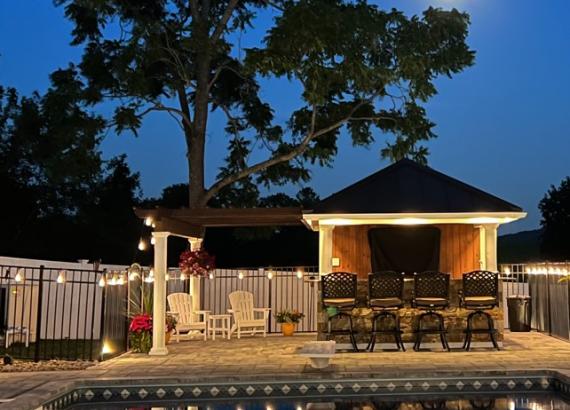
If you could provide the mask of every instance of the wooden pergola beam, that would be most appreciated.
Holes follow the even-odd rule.
[[[218,208],[192,209],[185,208],[175,209],[160,208],[148,209],[135,208],[135,214],[142,219],[150,218],[155,226],[155,231],[168,231],[175,235],[190,237],[201,237],[205,228],[210,227],[245,227],[303,225],[301,208],[287,207],[285,208]]]

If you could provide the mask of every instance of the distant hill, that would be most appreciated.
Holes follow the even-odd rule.
[[[541,228],[536,230],[522,231],[517,233],[504,235],[498,238],[498,257],[499,263],[515,263],[535,261],[539,261],[542,259],[540,255],[540,237],[542,232]]]

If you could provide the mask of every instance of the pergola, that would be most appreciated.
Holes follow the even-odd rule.
[[[165,344],[166,293],[167,254],[168,250],[167,240],[169,236],[176,236],[188,239],[191,250],[201,249],[205,227],[245,227],[302,225],[302,208],[287,207],[285,208],[255,208],[241,209],[237,208],[173,209],[158,208],[152,209],[135,209],[135,214],[148,225],[153,227],[154,249],[154,282],[153,305],[153,345],[149,355],[166,355],[168,351]],[[192,296],[192,302],[196,310],[200,310],[199,278],[190,277],[190,292]]]

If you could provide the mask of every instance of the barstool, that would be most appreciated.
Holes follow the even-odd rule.
[[[352,318],[352,310],[356,307],[357,297],[357,276],[355,273],[343,272],[332,272],[321,277],[322,295],[322,305],[324,310],[328,312],[327,331],[327,340],[333,339],[335,335],[349,335],[353,349],[356,353],[358,350],[354,333]],[[340,318],[347,317],[349,322],[349,329],[333,329],[332,322],[334,318]],[[330,314],[327,309],[334,309],[334,313]]]
[[[402,333],[400,326],[399,309],[403,307],[404,303],[404,275],[393,271],[384,271],[381,272],[369,274],[368,283],[368,306],[373,312],[371,338],[367,348],[370,351],[374,351],[377,334],[389,334],[394,336],[397,348],[406,351],[401,337]],[[391,322],[391,326],[378,329],[378,324],[386,321]]]
[[[445,350],[450,351],[449,345],[447,341],[445,325],[443,316],[436,311],[446,309],[449,305],[449,275],[442,272],[436,272],[429,271],[421,273],[416,273],[414,279],[414,291],[412,299],[412,307],[426,311],[419,315],[415,332],[416,335],[414,347],[415,352],[420,350],[422,338],[426,334],[439,334],[442,346]],[[422,322],[427,318],[433,318],[437,323],[437,328],[423,327]]]
[[[460,306],[465,309],[474,311],[467,316],[467,326],[465,331],[466,335],[463,347],[467,352],[470,348],[473,334],[488,334],[495,349],[500,350],[496,337],[497,332],[495,328],[493,319],[489,313],[484,311],[498,306],[498,302],[499,276],[497,272],[483,271],[478,270],[463,274],[463,289],[459,292]],[[476,316],[482,316],[486,318],[487,322],[487,328],[474,328],[473,322]]]

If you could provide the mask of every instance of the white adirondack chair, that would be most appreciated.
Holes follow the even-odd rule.
[[[167,298],[170,309],[169,313],[173,314],[177,320],[176,330],[175,331],[176,341],[179,342],[182,334],[190,338],[193,331],[202,331],[203,333],[204,340],[207,340],[207,328],[209,311],[193,311],[192,306],[192,296],[186,293],[174,293],[167,296]]]
[[[229,299],[231,307],[228,311],[234,316],[234,323],[231,330],[231,334],[237,330],[237,337],[240,338],[243,332],[255,335],[257,331],[261,331],[266,338],[270,308],[255,308],[253,301],[253,294],[245,291],[235,291],[229,294]]]

